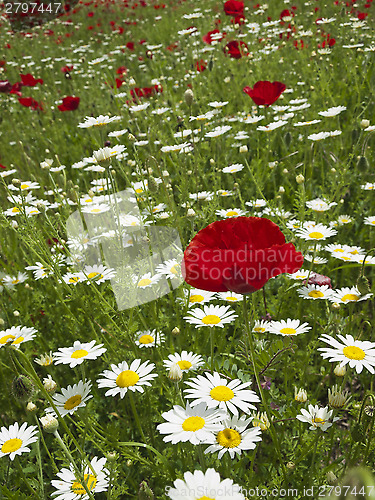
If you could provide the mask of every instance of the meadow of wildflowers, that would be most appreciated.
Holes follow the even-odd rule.
[[[375,58],[374,4],[371,0],[273,1],[109,0],[56,3],[10,2],[0,5],[0,393],[0,499],[108,499],[239,500],[263,498],[374,498],[375,351],[373,293],[375,213],[373,161]]]

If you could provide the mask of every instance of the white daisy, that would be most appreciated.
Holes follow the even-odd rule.
[[[92,266],[85,266],[83,270],[83,274],[87,276],[87,284],[90,284],[94,282],[97,284],[103,283],[103,282],[111,279],[116,276],[116,271],[113,269],[100,264],[101,265],[96,264]]]
[[[357,373],[361,373],[364,367],[374,375],[375,359],[375,342],[355,340],[352,336],[347,334],[345,337],[342,335],[337,335],[341,342],[340,342],[331,336],[324,334],[319,339],[332,346],[328,348],[320,348],[317,350],[322,351],[321,356],[325,359],[329,358],[329,362],[340,362],[340,368],[348,363],[350,367],[356,369]]]
[[[236,415],[228,418],[223,422],[213,439],[214,443],[205,450],[205,454],[218,452],[218,459],[220,460],[223,455],[228,452],[232,460],[236,454],[241,455],[242,451],[255,449],[256,443],[262,440],[260,427],[253,427],[250,429],[247,428],[253,417],[247,418],[243,416],[239,419]]]
[[[253,391],[245,389],[251,385],[251,381],[243,383],[238,379],[229,380],[225,378],[221,377],[219,373],[215,372],[213,374],[206,372],[204,376],[200,375],[185,382],[191,388],[184,391],[187,399],[193,399],[191,406],[195,406],[203,402],[205,402],[209,408],[219,408],[230,412],[237,416],[239,408],[243,413],[249,413],[251,409],[257,409],[252,403],[260,402],[258,395]]]
[[[139,277],[133,275],[133,282],[136,286],[137,287],[142,289],[146,288],[151,287],[155,284],[161,279],[161,275],[159,274],[151,275],[151,271]]]
[[[322,431],[326,431],[330,427],[331,427],[333,422],[339,420],[338,417],[333,417],[332,423],[328,421],[332,418],[333,410],[329,410],[328,406],[324,408],[321,408],[317,405],[314,406],[310,404],[308,407],[308,411],[302,408],[301,411],[302,415],[297,415],[296,418],[302,422],[306,422],[312,425],[308,428],[311,430],[321,429]]]
[[[72,386],[69,385],[66,389],[64,388],[61,389],[62,394],[55,394],[52,396],[55,405],[58,411],[62,417],[66,416],[67,414],[72,415],[78,408],[86,406],[86,402],[94,396],[89,394],[92,385],[90,381],[86,382],[80,381]],[[51,406],[45,410],[48,413],[55,413],[53,408]]]
[[[1,284],[5,286],[5,287],[9,289],[13,289],[16,285],[24,283],[28,279],[28,275],[26,273],[18,272],[17,276],[11,276],[7,275],[2,278],[1,279]]]
[[[286,274],[287,277],[291,279],[300,280],[306,280],[308,277],[310,273],[308,270],[300,269],[300,270],[294,273],[290,274]]]
[[[229,306],[215,306],[212,305],[208,306],[203,306],[203,310],[196,308],[190,311],[189,312],[189,316],[185,316],[184,319],[189,323],[194,324],[197,328],[205,326],[213,327],[216,326],[223,328],[225,324],[232,323],[238,315],[234,314]]]
[[[206,133],[205,136],[206,137],[212,138],[217,137],[224,134],[229,131],[232,127],[227,125],[223,125],[225,126],[218,126],[211,131]]]
[[[267,205],[267,201],[263,199],[255,199],[257,200],[253,200],[246,202],[245,201],[245,205],[249,206],[253,208],[262,208]]]
[[[168,487],[167,496],[173,500],[245,500],[245,496],[241,491],[241,487],[235,483],[230,479],[221,480],[219,473],[210,467],[205,473],[199,470],[194,471],[194,473],[188,472],[184,472],[184,480],[178,479],[174,481],[174,488]]]
[[[219,292],[216,294],[219,299],[234,303],[235,302],[242,301],[243,299],[243,295],[235,293],[236,292],[227,291],[229,292]]]
[[[268,322],[267,331],[274,334],[286,336],[293,335],[297,335],[305,333],[311,329],[307,322],[301,324],[300,320],[296,319],[292,319],[288,318],[287,320],[273,321]]]
[[[150,363],[150,365],[148,360],[141,364],[141,359],[136,359],[129,365],[125,360],[117,365],[111,363],[111,370],[105,370],[101,375],[105,378],[98,379],[97,382],[99,388],[110,388],[105,394],[105,396],[115,396],[120,393],[121,400],[130,389],[133,392],[137,391],[142,393],[144,392],[143,385],[151,386],[150,380],[151,381],[158,375],[150,373],[155,367],[155,363]]]
[[[156,273],[164,276],[171,279],[178,277],[181,273],[180,265],[178,261],[176,259],[172,259],[164,262],[156,267]]]
[[[207,303],[211,301],[214,296],[215,298],[215,293],[204,290],[196,289],[192,288],[194,289],[190,289],[190,296],[188,290],[184,290],[184,291],[186,298],[189,296],[189,307],[199,304]]]
[[[311,209],[317,212],[323,212],[328,210],[332,207],[337,205],[337,203],[335,202],[331,202],[331,203],[326,200],[318,198],[310,201],[306,201],[306,206]]]
[[[106,212],[110,210],[111,209],[110,205],[109,205],[105,203],[92,203],[94,204],[90,204],[87,206],[82,207],[82,211],[83,213],[94,214],[101,214]]]
[[[368,216],[370,217],[365,217],[363,222],[364,222],[365,225],[375,226],[375,216]]]
[[[265,126],[259,126],[258,125],[257,130],[262,131],[269,132],[276,129],[281,127],[287,124],[289,122],[282,120],[278,120]]]
[[[107,124],[119,121],[122,119],[120,116],[115,116],[111,117],[102,115],[99,115],[97,118],[86,116],[84,122],[78,124],[79,129],[80,128],[84,128],[99,127],[107,125]]]
[[[160,345],[165,342],[165,337],[162,333],[158,333],[154,328],[154,330],[150,331],[152,330],[143,331],[139,333],[135,342],[136,345],[141,348],[146,347],[146,348],[155,347]]]
[[[63,467],[57,475],[60,480],[52,480],[51,485],[57,490],[51,493],[51,496],[58,500],[87,500],[89,497],[79,478],[77,478],[75,469],[73,464],[69,464],[69,469]],[[107,491],[109,484],[109,470],[104,467],[107,459],[94,457],[90,462],[91,466],[87,465],[85,467],[82,471],[83,478],[87,488],[92,494]]]
[[[55,364],[69,364],[71,369],[80,364],[86,359],[96,359],[104,353],[108,349],[103,348],[103,344],[94,345],[97,341],[93,340],[87,343],[82,343],[79,341],[75,341],[72,347],[64,348],[59,348],[58,351],[53,353]]]
[[[252,331],[256,333],[264,333],[269,330],[268,329],[269,321],[261,320],[256,320],[253,327]]]
[[[38,440],[37,431],[37,426],[28,426],[25,421],[20,427],[17,421],[8,428],[4,427],[1,427],[0,432],[0,457],[8,455],[11,461],[13,461],[16,455],[20,455],[25,452],[30,452],[28,445],[37,441]]]
[[[236,173],[242,170],[243,170],[244,166],[243,164],[237,163],[236,163],[223,168],[222,171],[224,173]]]
[[[194,370],[204,365],[204,361],[201,355],[195,354],[192,352],[188,352],[184,350],[181,354],[177,353],[169,354],[168,359],[163,361],[164,366],[169,369],[176,363],[182,371],[186,372]]]
[[[344,288],[334,290],[334,293],[331,295],[330,300],[335,303],[344,304],[351,302],[354,302],[366,300],[374,294],[371,293],[363,295],[362,296],[358,289],[355,285],[355,287],[342,287]]]
[[[335,292],[327,285],[320,286],[311,284],[300,288],[297,291],[298,295],[304,299],[310,299],[314,300],[319,299],[327,299]]]
[[[346,106],[339,106],[335,107],[332,107],[326,110],[327,111],[318,112],[318,114],[324,117],[331,117],[335,116],[339,114],[347,109]]]
[[[364,185],[361,185],[361,189],[366,190],[375,190],[375,183],[366,182]]]
[[[37,182],[33,182],[28,180],[26,181],[21,181],[21,183],[18,188],[17,186],[16,188],[13,184],[8,185],[8,189],[15,191],[21,190],[22,191],[35,189],[39,189],[41,187],[40,186]]]
[[[216,215],[217,215],[224,218],[231,218],[243,216],[246,216],[247,213],[241,209],[233,208],[234,209],[224,210],[225,209],[216,210]]]
[[[170,442],[173,444],[180,442],[189,442],[194,445],[205,443],[212,441],[213,436],[213,432],[217,432],[221,427],[220,422],[226,418],[227,414],[225,411],[218,409],[209,409],[204,402],[192,408],[187,402],[186,409],[176,404],[172,410],[163,413],[162,416],[167,422],[159,424],[157,428],[161,434],[167,434],[163,439],[164,442]]]
[[[13,326],[13,327],[0,331],[0,347],[8,343],[18,347],[21,343],[32,340],[37,332],[35,328],[31,327],[19,326]]]
[[[85,282],[87,279],[83,272],[79,272],[75,273],[66,273],[68,274],[62,276],[63,281],[68,284],[73,285],[75,285],[80,282]]]
[[[318,256],[314,256],[310,254],[305,254],[304,259],[309,262],[313,262],[315,264],[324,264],[328,262],[328,260],[324,258]]]
[[[306,225],[302,228],[297,229],[296,232],[297,236],[305,240],[310,241],[320,241],[337,234],[337,231],[324,225],[319,223],[313,226],[311,225]]]

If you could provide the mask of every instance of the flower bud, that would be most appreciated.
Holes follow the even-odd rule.
[[[26,407],[26,410],[31,413],[37,410],[37,406],[31,401],[29,401]]]
[[[112,452],[108,452],[107,454],[107,458],[108,462],[112,462],[110,463],[116,462],[118,458],[118,454],[114,451]]]
[[[148,180],[148,188],[150,192],[156,193],[158,190],[158,185],[154,177],[152,176],[150,176]]]
[[[291,143],[292,137],[290,132],[287,132],[284,137],[284,140],[287,148],[289,148],[289,147]]]
[[[12,182],[13,186],[18,187],[20,187],[21,183],[21,181],[19,179],[15,178],[11,180],[13,181]]]
[[[210,160],[210,164],[213,165],[215,164],[215,161],[212,157]]]
[[[302,389],[297,389],[297,387],[295,387],[295,400],[302,403],[306,402],[308,398],[307,399],[307,394],[306,390]]]
[[[239,152],[240,153],[246,153],[248,152],[248,148],[247,145],[242,145],[241,147],[240,145]]]
[[[36,391],[34,383],[28,376],[24,375],[20,375],[13,379],[12,386],[12,390],[14,397],[23,401],[29,401],[35,393]]]
[[[18,310],[14,310],[16,311],[13,311],[13,315],[16,317],[17,317],[21,314],[20,313]]]
[[[197,213],[193,210],[195,209],[189,208],[187,211],[187,217],[194,217],[196,214]]]
[[[365,295],[371,292],[371,290],[368,279],[363,275],[359,277],[356,284],[358,289],[361,294],[361,295]]]
[[[301,174],[300,174],[296,176],[296,182],[299,184],[303,184],[305,180],[304,176]]]
[[[129,133],[128,135],[128,139],[133,142],[136,141],[136,138],[133,134]]]
[[[296,466],[294,462],[288,462],[286,465],[286,467],[290,470],[294,470]]]
[[[362,121],[361,119],[360,126],[363,130],[364,129],[370,126],[370,121],[366,119],[363,119]]]
[[[174,327],[176,328],[173,328],[172,333],[171,331],[172,335],[177,336],[181,335],[180,334],[180,329],[178,327]]]
[[[146,481],[142,481],[140,484],[138,492],[138,500],[154,500],[155,497],[154,496],[153,492],[148,485]]]
[[[285,188],[282,186],[280,186],[279,189],[279,193],[281,193],[281,194],[285,193]]]
[[[326,475],[327,482],[330,484],[334,484],[337,480],[337,476],[331,471],[328,471]]]
[[[187,105],[190,106],[193,104],[194,100],[194,95],[192,90],[191,89],[187,89],[184,94],[184,98]]]
[[[3,327],[5,324],[5,322],[3,318],[0,318],[0,327]]]
[[[41,423],[44,430],[49,433],[53,433],[57,431],[59,424],[58,419],[56,418],[51,414],[47,414],[39,419]]]
[[[182,380],[183,374],[183,373],[180,367],[177,363],[176,363],[171,366],[171,367],[168,374],[169,379],[175,382],[178,382]]]
[[[334,374],[339,377],[344,377],[346,373],[346,366],[340,366],[340,364],[336,366],[334,370]]]
[[[364,156],[360,156],[357,163],[357,168],[360,172],[364,172],[368,170],[369,166],[369,164],[367,158]]]
[[[57,383],[52,379],[51,375],[48,375],[47,377],[43,379],[43,385],[45,389],[48,393],[52,394],[56,391],[57,387]]]

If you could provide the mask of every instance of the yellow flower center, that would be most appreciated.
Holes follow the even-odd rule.
[[[69,279],[69,283],[77,283],[79,281],[79,277],[70,277]]]
[[[203,496],[198,499],[196,500],[216,500],[211,497]]]
[[[23,184],[21,184],[21,189],[27,189],[29,186],[29,184],[25,183]]]
[[[19,283],[19,279],[14,279],[13,281],[12,279],[12,284],[16,284]]]
[[[136,384],[139,380],[140,379],[139,375],[135,372],[131,370],[126,370],[124,371],[123,371],[117,376],[116,381],[117,386],[121,388],[132,386]]]
[[[310,238],[316,239],[320,239],[324,238],[324,235],[322,233],[318,232],[311,232],[309,235]]]
[[[226,191],[222,191],[221,194],[223,196],[227,195],[229,193]]]
[[[64,405],[64,409],[69,410],[73,409],[74,408],[80,404],[82,400],[82,396],[79,394],[76,395],[71,397],[66,401]]]
[[[95,488],[97,481],[97,477],[91,474],[85,474],[84,477],[84,481],[86,484],[88,490],[91,491]],[[79,495],[86,495],[87,493],[81,482],[75,480],[72,484],[71,489],[74,494]]]
[[[78,359],[84,357],[88,355],[88,351],[84,349],[78,349],[72,353],[71,358],[76,359]]]
[[[303,279],[308,276],[304,275],[296,275],[296,279]]]
[[[193,417],[189,417],[183,422],[182,427],[184,431],[190,431],[194,432],[198,430],[203,428],[205,424],[205,420],[201,417],[197,416],[191,416]]]
[[[143,189],[139,188],[134,191],[138,194],[139,194],[143,192]]]
[[[233,448],[238,446],[241,442],[241,437],[238,431],[235,430],[230,428],[227,428],[222,431],[219,432],[216,439],[219,445],[220,445],[226,448]]]
[[[265,328],[263,327],[255,327],[253,330],[256,332],[260,333],[264,333],[265,332]]]
[[[22,445],[22,440],[18,438],[15,438],[5,441],[1,448],[1,452],[4,453],[11,453],[17,451]]]
[[[154,338],[150,335],[146,334],[140,337],[138,341],[142,344],[149,344],[154,342]]]
[[[314,417],[313,419],[313,423],[319,423],[324,424],[325,422],[325,420],[318,417]]]
[[[287,328],[283,328],[280,330],[280,334],[281,333],[285,335],[292,335],[296,333],[296,330],[295,329],[286,327]]]
[[[177,275],[178,273],[177,268],[176,270],[176,265],[175,265],[170,268],[170,272]]]
[[[21,336],[17,338],[12,342],[12,345],[16,345],[21,343],[24,339],[25,338]]]
[[[236,301],[239,299],[237,298],[232,296],[228,296],[227,295],[226,300],[231,301]]]
[[[309,296],[313,298],[319,298],[324,297],[324,295],[321,291],[317,290],[313,290],[309,292],[308,295]]]
[[[365,353],[361,348],[354,346],[347,346],[343,349],[343,353],[347,358],[357,360],[361,360],[365,358]]]
[[[238,212],[234,211],[228,211],[226,214],[227,217],[237,216],[238,214]]]
[[[15,336],[10,334],[7,335],[0,338],[0,344],[4,344],[8,342],[10,340],[16,339],[15,338]]]
[[[103,277],[104,276],[100,273],[96,272],[92,272],[87,275],[89,279],[93,279],[94,278],[99,277],[99,279],[102,279]]]
[[[233,398],[234,397],[234,393],[230,388],[226,386],[221,385],[213,388],[210,392],[212,399],[219,401],[227,401]]]
[[[177,362],[177,363],[181,370],[189,370],[187,369],[191,368],[192,364],[190,361],[185,360],[181,360]]]
[[[99,208],[95,208],[90,211],[93,213],[97,213],[101,211]]]
[[[195,295],[191,295],[189,299],[189,302],[192,303],[200,302],[204,300],[204,297],[202,295],[196,294]]]
[[[151,284],[153,282],[149,279],[145,279],[147,278],[143,279],[142,279],[139,281],[137,286],[140,287],[147,286]]]
[[[19,213],[20,211],[21,210],[17,207],[13,207],[11,211],[13,212],[11,213]]]
[[[220,323],[220,317],[216,315],[206,315],[202,320],[203,323],[207,325],[214,325]]]
[[[355,294],[345,294],[341,299],[341,301],[345,302],[352,301],[358,301],[360,297]]]

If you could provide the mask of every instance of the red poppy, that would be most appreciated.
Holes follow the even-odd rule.
[[[242,1],[234,0],[229,0],[224,3],[224,11],[226,15],[236,17],[244,17],[244,4]]]
[[[301,268],[303,261],[303,254],[296,251],[292,243],[285,244],[285,237],[277,225],[268,219],[255,217],[239,217],[214,222],[197,233],[185,251],[182,266],[182,270],[185,281],[196,288],[216,292],[231,291],[244,294],[251,293],[262,288],[269,279],[283,273],[292,273],[297,271]]]
[[[195,65],[197,72],[202,72],[207,69],[207,64],[203,59],[199,59],[201,60],[195,62]]]
[[[58,106],[57,106],[59,110],[63,112],[66,111],[73,111],[77,109],[79,105],[80,99],[80,97],[66,96],[68,97],[66,97],[62,99],[62,104]]]
[[[217,29],[216,29],[209,32],[201,38],[206,43],[211,45],[213,41],[217,41],[216,42],[220,41],[225,37],[225,33],[219,33],[221,32]]]
[[[61,71],[64,73],[68,73],[72,71],[73,69],[73,65],[66,65],[62,67],[61,66]]]
[[[6,93],[10,92],[12,88],[12,84],[7,80],[4,80],[0,81],[0,92]]]
[[[228,55],[232,58],[239,59],[243,56],[248,54],[248,48],[246,43],[242,41],[238,42],[239,41],[229,41],[224,48],[224,53]]]
[[[18,100],[21,105],[27,107],[31,107],[31,109],[36,110],[38,109],[43,110],[43,105],[31,97],[28,97],[24,98],[19,98]]]
[[[43,79],[36,79],[29,73],[25,75],[21,74],[20,75],[22,83],[23,86],[32,87],[36,86],[38,83],[43,84]]]
[[[267,81],[258,81],[253,88],[247,87],[249,86],[243,88],[243,91],[251,97],[255,104],[260,105],[269,106],[275,102],[279,98],[281,94],[286,88],[285,84],[277,81],[273,82]]]

